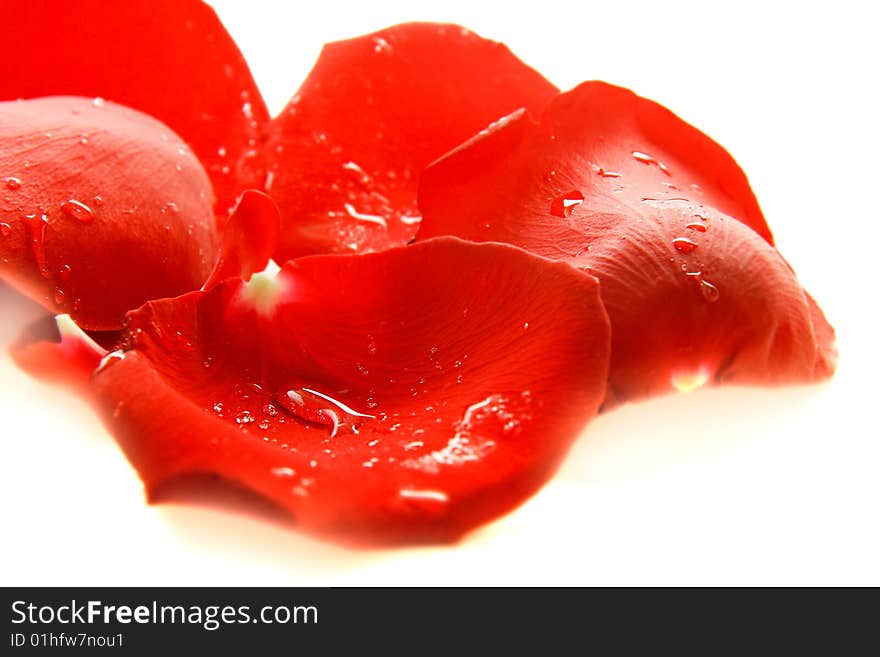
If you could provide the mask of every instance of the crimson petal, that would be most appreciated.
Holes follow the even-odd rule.
[[[256,190],[246,190],[241,196],[222,230],[220,252],[213,271],[202,288],[209,289],[226,278],[237,277],[247,280],[255,273],[264,270],[278,245],[280,226],[280,215],[277,207],[270,197]]]
[[[610,330],[594,278],[506,245],[477,245],[447,238],[363,256],[316,256],[289,262],[276,279],[254,278],[249,285],[231,278],[210,290],[148,303],[127,318],[128,350],[109,360],[92,379],[106,419],[152,495],[161,484],[183,475],[213,473],[252,489],[289,510],[304,529],[354,543],[388,543],[454,540],[468,530],[514,507],[545,481],[604,396]]]
[[[33,377],[45,381],[55,382],[80,391],[88,392],[91,375],[107,354],[106,350],[100,347],[73,324],[69,318],[47,316],[27,326],[10,348],[10,355],[18,367]]]
[[[279,260],[315,253],[377,250],[407,243],[414,237],[419,219],[416,204],[417,181],[425,166],[493,121],[522,106],[538,111],[558,90],[499,43],[486,40],[459,26],[440,24],[411,23],[393,27],[365,36],[326,45],[313,71],[282,114],[273,121],[267,151],[270,170],[267,188],[282,209],[283,231]]]
[[[146,301],[198,289],[210,273],[215,258],[216,235],[211,184],[198,160],[184,143],[163,124],[139,112],[113,104],[70,96],[0,103],[0,275],[54,312],[68,312],[82,328],[101,331],[121,328],[123,315]]]
[[[60,95],[98,96],[138,109],[163,121],[188,142],[208,170],[217,192],[217,211],[224,216],[243,187],[262,187],[264,175],[258,154],[262,132],[268,121],[268,112],[240,52],[211,8],[198,0],[126,0],[118,3],[105,0],[42,0],[38,2],[2,1],[0,7],[5,18],[0,27],[0,59],[6,63],[0,82],[0,100]]]
[[[816,380],[834,371],[834,331],[771,244],[771,236],[742,172],[722,148],[658,105],[610,85],[592,81],[560,96],[549,105],[538,124],[523,112],[514,113],[430,167],[423,176],[418,203],[424,215],[419,237],[451,234],[477,241],[509,242],[550,258],[564,260],[598,277],[612,326],[612,354],[608,403],[714,382],[769,383]]]

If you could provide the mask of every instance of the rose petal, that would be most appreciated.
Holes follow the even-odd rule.
[[[271,198],[261,192],[254,190],[247,190],[240,197],[223,229],[219,256],[213,271],[204,285],[202,289],[210,289],[226,278],[237,277],[247,280],[255,273],[264,270],[278,244],[280,225],[280,215],[277,207]]]
[[[484,39],[455,25],[411,23],[325,46],[313,71],[285,110],[272,123],[267,155],[270,167],[267,189],[279,204],[284,222],[278,260],[314,253],[378,250],[407,243],[414,237],[419,219],[416,203],[418,177],[427,164],[501,116],[522,106],[538,110],[557,93],[555,88],[501,44]]]
[[[814,380],[831,374],[834,358],[833,331],[770,243],[771,236],[742,172],[722,148],[663,108],[622,89],[593,81],[557,97],[536,124],[526,113],[518,112],[432,165],[423,176],[418,203],[424,215],[419,238],[451,234],[472,240],[508,242],[548,257],[566,261],[598,277],[613,331],[608,403],[714,382],[771,383]]]
[[[190,150],[166,126],[141,113],[110,103],[94,103],[88,98],[59,97],[0,103],[0,275],[54,312],[68,312],[82,328],[96,330],[118,329],[126,312],[150,300],[198,289],[211,271],[216,251],[216,233],[210,180]]]
[[[88,393],[90,376],[108,352],[94,342],[65,315],[55,317],[48,316],[33,323],[27,327],[10,349],[10,355],[18,367],[34,378],[59,384]]]
[[[304,529],[348,541],[374,543],[454,540],[470,529],[516,506],[548,478],[576,435],[601,403],[607,371],[609,329],[593,277],[505,245],[474,245],[450,238],[365,256],[316,256],[287,263],[276,280],[256,277],[249,284],[228,280],[210,290],[150,303],[128,316],[128,351],[99,370],[93,379],[105,417],[151,493],[165,481],[193,473],[213,473],[251,488],[289,510]]]
[[[60,95],[98,96],[138,109],[163,121],[188,142],[207,169],[217,191],[217,211],[224,216],[242,188],[263,186],[264,173],[258,154],[262,132],[269,115],[241,54],[211,8],[196,0],[126,0],[120,3],[103,0],[42,0],[38,2],[10,2],[0,32],[0,57],[6,64],[0,80],[0,100]]]

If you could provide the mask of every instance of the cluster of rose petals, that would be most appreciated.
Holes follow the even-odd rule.
[[[26,49],[33,54],[0,79],[0,277],[56,314],[69,315],[57,331],[51,318],[24,329],[12,355],[25,371],[72,386],[90,398],[143,480],[150,500],[180,478],[211,475],[252,490],[289,512],[299,527],[334,540],[362,544],[451,541],[520,504],[550,478],[571,444],[598,411],[628,400],[714,383],[767,384],[816,381],[831,375],[835,358],[833,330],[779,253],[746,177],[723,148],[664,108],[623,89],[592,81],[563,94],[504,47],[455,25],[412,23],[326,46],[311,73],[279,117],[271,118],[240,52],[210,8],[198,1],[49,0],[16,6],[16,22],[3,27],[0,48],[8,60]],[[26,48],[38,36],[44,48]]]

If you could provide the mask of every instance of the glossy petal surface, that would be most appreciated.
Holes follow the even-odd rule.
[[[660,106],[615,87],[593,81],[557,97],[536,124],[527,113],[517,112],[430,167],[424,174],[419,200],[424,217],[419,237],[450,234],[472,240],[508,242],[545,256],[565,261],[598,277],[614,334],[608,404],[677,389],[691,389],[710,382],[767,383],[809,381],[829,375],[834,366],[833,330],[813,301],[804,293],[790,268],[771,245],[771,236],[742,171],[722,148]]]
[[[370,251],[406,244],[414,237],[419,220],[415,199],[419,177],[425,166],[500,117],[522,106],[538,111],[557,91],[550,83],[515,57],[504,45],[484,39],[457,25],[410,23],[325,46],[313,71],[282,114],[273,121],[267,154],[270,167],[267,189],[280,206],[283,222],[282,243],[277,256],[279,261],[312,253]]]
[[[248,284],[229,280],[208,291],[150,303],[128,317],[128,346],[122,358],[110,359],[93,380],[108,423],[151,492],[171,479],[194,473],[213,473],[248,487],[286,508],[303,528],[348,542],[387,543],[454,540],[475,526],[516,506],[548,478],[572,441],[602,402],[607,374],[609,328],[594,279],[570,268],[503,245],[473,245],[450,238],[363,256],[317,256],[288,263],[274,280],[257,276]]]
[[[243,193],[222,229],[220,251],[213,270],[202,289],[209,289],[226,278],[237,277],[247,280],[255,273],[264,270],[278,245],[280,225],[279,211],[273,200],[261,192],[254,190],[248,190]]]
[[[0,82],[0,100],[62,95],[101,97],[140,110],[163,121],[187,141],[205,166],[217,191],[217,212],[224,217],[242,189],[262,186],[264,174],[259,153],[268,113],[243,57],[211,8],[197,0],[43,0],[35,1],[1,0],[0,9],[5,19],[0,26],[0,57],[5,63]]]
[[[110,103],[69,96],[0,103],[0,275],[54,312],[68,312],[83,329],[118,330],[125,313],[151,299],[177,295],[200,287],[211,271],[216,255],[217,240],[210,180],[189,148],[168,127],[139,112]]]

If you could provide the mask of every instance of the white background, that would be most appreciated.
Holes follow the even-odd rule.
[[[66,392],[32,381],[0,357],[0,490],[2,531],[0,581],[5,585],[89,584],[94,585],[593,584],[880,584],[880,497],[877,416],[878,349],[876,345],[880,146],[878,126],[876,18],[867,14],[870,3],[737,3],[721,9],[705,2],[533,2],[494,4],[455,0],[439,2],[320,2],[310,11],[270,0],[226,1],[213,3],[248,60],[273,113],[280,110],[309,70],[322,44],[412,19],[453,21],[506,44],[563,89],[586,79],[605,79],[659,101],[725,144],[747,171],[780,247],[838,330],[841,359],[838,375],[827,385],[771,390],[710,390],[624,407],[592,422],[556,478],[521,509],[482,529],[458,546],[356,552],[308,538],[288,526],[243,509],[198,505],[146,505],[137,476],[85,403]],[[20,320],[5,308],[0,327],[0,341],[7,344]]]

